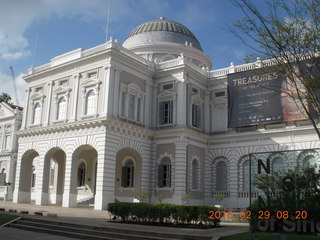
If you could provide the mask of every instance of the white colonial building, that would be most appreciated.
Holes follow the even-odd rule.
[[[177,22],[161,18],[143,24],[134,29],[122,45],[113,39],[104,44],[87,50],[77,49],[54,58],[47,64],[31,69],[28,76],[24,78],[27,84],[26,102],[21,129],[19,133],[19,146],[16,179],[13,201],[17,203],[29,202],[34,200],[37,205],[56,204],[66,207],[73,207],[82,202],[94,202],[95,209],[106,209],[108,203],[118,201],[135,201],[135,191],[146,190],[149,194],[145,201],[156,202],[159,197],[163,198],[163,202],[184,203],[183,196],[189,194],[191,204],[213,204],[217,202],[213,195],[220,192],[223,197],[222,204],[228,208],[244,208],[249,204],[248,167],[248,154],[260,152],[270,152],[271,161],[279,167],[284,165],[285,161],[279,153],[272,155],[272,152],[291,149],[313,149],[319,147],[319,142],[311,125],[306,121],[287,122],[276,124],[259,124],[250,127],[228,128],[227,75],[233,73],[261,67],[262,61],[239,66],[232,66],[218,70],[210,70],[212,66],[211,61],[202,50],[201,45],[189,29]],[[308,150],[299,157],[309,159],[313,152]]]
[[[17,159],[18,145],[17,131],[20,129],[22,120],[22,108],[14,105],[2,102],[0,104],[0,197],[9,199],[12,198],[12,193],[14,185],[16,166]],[[10,182],[11,186],[6,187],[5,184]]]

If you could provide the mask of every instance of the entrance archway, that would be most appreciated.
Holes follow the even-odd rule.
[[[76,195],[76,200],[78,205],[94,205],[96,182],[97,153],[96,149],[89,145],[80,146],[74,153],[72,160],[72,171],[71,190],[71,194]]]
[[[47,154],[46,153],[45,161],[47,162],[46,166],[47,166],[45,170],[44,169],[45,174],[44,174],[47,179],[44,179],[44,188],[43,186],[44,191],[48,191],[49,199],[48,198],[49,203],[58,205],[62,205],[62,201],[64,189],[65,171],[66,159],[66,155],[64,151],[59,148],[54,148],[50,150],[49,150]]]
[[[31,192],[34,191],[36,186],[32,187],[32,183],[34,175],[32,174],[36,174],[36,169],[33,169],[33,167],[39,159],[39,153],[32,149],[24,153],[21,159],[20,172],[19,178],[18,195],[18,200],[17,198],[15,202],[24,203],[30,203],[31,201]]]

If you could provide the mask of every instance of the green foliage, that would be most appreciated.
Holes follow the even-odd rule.
[[[162,203],[162,201],[164,197],[161,195],[157,195],[156,200],[160,203]]]
[[[220,219],[213,221],[207,218],[210,216],[209,211],[216,211],[217,209],[213,207],[209,206],[183,205],[167,204],[145,203],[127,203],[122,202],[118,203],[110,203],[107,210],[114,216],[118,219],[123,222],[147,223],[154,224],[163,224],[161,223],[174,224],[184,225],[191,224],[199,224],[203,226],[217,225],[219,223]]]
[[[4,102],[9,103],[11,102],[11,98],[9,94],[5,93],[2,92],[0,95],[0,102]]]
[[[138,199],[142,202],[143,202],[146,197],[147,197],[149,192],[145,190],[141,190],[139,191],[135,191],[134,193],[134,197]]]
[[[302,211],[306,211],[308,216],[306,220],[311,220],[318,221],[320,218],[320,171],[317,171],[315,167],[299,168],[299,166],[293,170],[291,169],[281,174],[276,172],[271,175],[258,174],[252,183],[266,194],[265,205],[261,203],[260,206],[258,200],[254,201],[248,209],[251,213],[252,217],[250,220],[250,225],[251,231],[258,231],[257,225],[258,221],[258,216],[261,215],[261,211],[266,211],[270,212],[270,216],[273,216],[275,220],[275,225],[280,231],[283,224],[283,218],[276,218],[278,210],[279,212],[288,211],[290,218],[287,219],[290,221],[296,221],[300,220],[295,218]]]
[[[182,201],[184,201],[188,206],[191,196],[190,194],[185,194],[181,197]]]

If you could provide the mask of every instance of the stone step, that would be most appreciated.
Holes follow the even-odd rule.
[[[44,232],[71,237],[74,237],[84,239],[106,239],[133,240],[137,239],[152,240],[176,240],[187,239],[205,240],[209,239],[206,237],[175,234],[169,234],[171,233],[137,230],[120,228],[106,227],[98,227],[64,222],[52,221],[44,219],[30,218],[21,218],[21,219],[9,225],[9,227],[14,227],[23,229],[27,230]],[[88,236],[92,236],[94,238],[88,238]],[[71,234],[75,234],[74,236]]]
[[[30,226],[17,223],[14,223],[9,226],[10,227],[16,228],[18,229],[45,233],[54,235],[58,235],[62,236],[67,237],[78,239],[83,239],[102,240],[114,240],[115,238],[98,236],[95,236],[77,233],[75,232],[71,232],[61,231],[57,229],[52,229],[37,227]],[[126,240],[124,239],[116,238],[120,240]]]

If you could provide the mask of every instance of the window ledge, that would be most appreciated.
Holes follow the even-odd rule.
[[[85,192],[88,188],[85,186],[81,186],[76,188],[78,189],[76,190],[85,190]]]
[[[191,125],[191,129],[199,131],[202,131],[202,128],[200,127],[198,127]]]
[[[197,192],[195,193],[203,192],[199,189],[195,189],[191,188],[190,191],[193,192]]]
[[[80,118],[83,119],[87,119],[95,117],[98,117],[100,115],[97,113],[94,114],[84,115]]]
[[[155,192],[165,191],[174,192],[174,187],[165,187],[161,188],[157,187],[155,190],[157,191]]]
[[[129,191],[134,192],[135,188],[131,187],[125,188],[127,187],[120,187],[120,192]]]
[[[172,123],[168,124],[158,124],[159,129],[160,128],[163,127],[167,127],[174,126],[174,124]]]
[[[30,128],[41,127],[43,125],[39,123],[40,124],[30,124],[29,126]]]
[[[62,120],[55,120],[54,119],[53,124],[65,123],[69,120],[65,119],[60,119]]]

